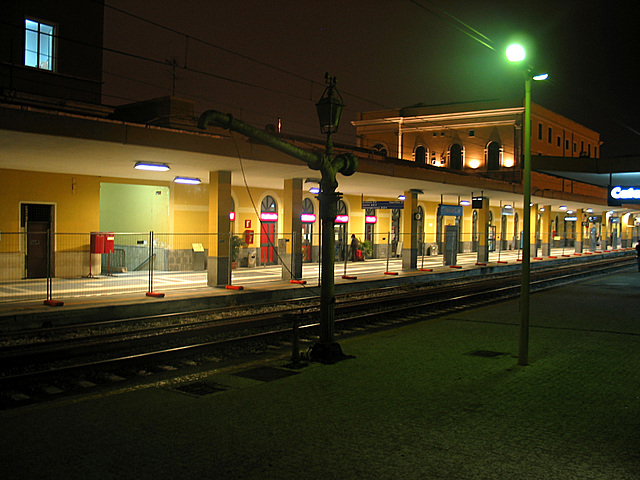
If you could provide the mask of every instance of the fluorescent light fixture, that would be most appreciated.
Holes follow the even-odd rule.
[[[301,222],[306,223],[314,223],[316,220],[316,215],[314,214],[305,213],[301,214]]]
[[[460,203],[461,206],[468,206],[472,203],[468,200],[461,200]]]
[[[151,162],[137,161],[134,167],[135,169],[151,171],[166,171],[170,170],[169,164],[161,163],[153,163]]]
[[[368,224],[373,224],[377,223],[377,216],[373,216],[367,215],[369,216],[365,216],[365,223]]]
[[[406,200],[406,196],[403,194],[400,195],[399,194],[397,198],[402,201],[405,201]]]
[[[174,179],[174,183],[185,184],[196,185],[201,183],[201,181],[199,178],[185,177],[176,176]]]
[[[568,210],[567,209],[567,207],[563,205],[562,204],[559,208],[559,210],[564,211]]]
[[[311,187],[309,190],[310,193],[315,194],[319,194],[320,192],[320,188],[316,187]]]

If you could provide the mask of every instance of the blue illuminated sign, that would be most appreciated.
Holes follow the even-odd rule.
[[[620,206],[624,204],[640,204],[640,187],[636,186],[609,186],[608,195],[608,206]]]

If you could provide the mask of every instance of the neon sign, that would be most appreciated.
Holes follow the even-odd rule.
[[[374,216],[368,215],[366,216],[365,217],[365,223],[368,224],[373,224],[377,223],[377,216],[373,215]]]
[[[348,215],[337,215],[335,221],[335,223],[348,223],[349,217]]]
[[[304,223],[314,223],[316,220],[316,215],[314,214],[305,213],[301,214],[301,221]]]

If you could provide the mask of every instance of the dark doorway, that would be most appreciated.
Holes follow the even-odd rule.
[[[47,246],[49,246],[51,253],[51,276],[55,276],[54,265],[55,265],[53,253],[53,205],[37,204],[21,204],[21,225],[25,230],[27,234],[26,257],[26,262],[27,278],[47,278],[47,255],[48,251]]]
[[[492,171],[499,170],[500,166],[500,151],[501,147],[499,143],[495,142],[490,142],[487,148],[487,166],[488,170]]]
[[[457,144],[451,145],[450,150],[450,163],[449,168],[456,170],[461,170],[463,165],[463,153],[461,145]]]

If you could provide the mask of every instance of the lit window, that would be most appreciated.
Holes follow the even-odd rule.
[[[25,19],[25,65],[31,67],[47,70],[53,70],[54,50],[54,27],[52,26],[29,19]]]

